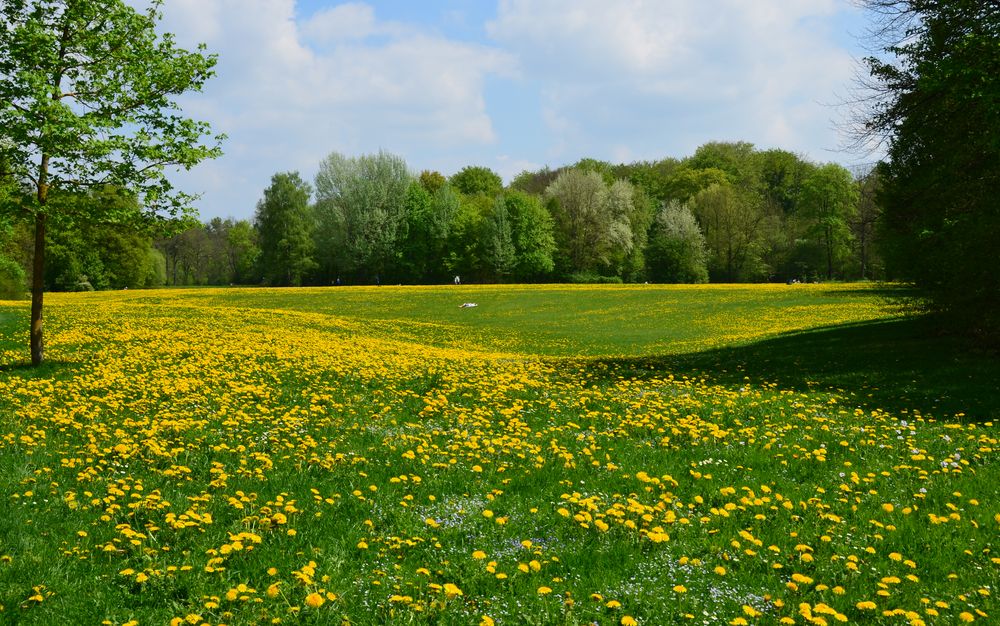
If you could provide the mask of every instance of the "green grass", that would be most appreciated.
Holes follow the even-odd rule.
[[[985,624],[996,618],[1000,484],[997,358],[904,313],[899,290],[852,286],[496,287],[182,290],[55,295],[47,299],[48,364],[26,368],[26,303],[0,304],[0,623],[166,623],[178,619],[209,623],[478,624],[486,615],[499,624],[617,624],[627,616],[643,624],[808,623],[899,623],[955,624],[967,617]]]
[[[575,286],[495,286],[305,289],[291,291],[244,289],[185,292],[185,299],[200,306],[225,306],[339,316],[368,325],[368,332],[391,331],[396,337],[434,346],[455,346],[547,356],[575,356],[613,362],[632,371],[668,371],[738,385],[746,378],[799,390],[842,390],[864,407],[981,420],[1000,420],[1000,358],[967,338],[942,333],[929,318],[905,314],[909,291],[902,287],[850,285],[717,285],[696,287],[643,285],[637,286],[586,288]],[[458,308],[463,302],[476,302],[476,308]],[[144,297],[153,305],[164,296]]]

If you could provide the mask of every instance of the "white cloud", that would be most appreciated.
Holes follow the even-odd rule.
[[[821,101],[831,102],[853,74],[852,57],[823,30],[837,13],[848,9],[846,1],[824,0],[759,1],[729,0],[696,3],[683,0],[626,0],[610,3],[600,0],[500,0],[497,18],[487,26],[492,39],[517,55],[526,76],[545,85],[543,102],[552,137],[549,148],[569,158],[600,151],[604,159],[623,154],[622,145],[630,146],[629,152],[654,156],[679,155],[710,139],[742,139],[816,153],[818,144],[836,148],[837,139],[828,120],[834,115]],[[699,136],[680,146],[694,130]]]
[[[376,32],[375,10],[369,5],[360,3],[348,3],[321,10],[304,23],[302,27],[303,34],[306,38],[315,42],[326,43],[343,40],[362,39]]]
[[[202,213],[248,215],[273,172],[297,168],[310,177],[322,157],[334,150],[357,154],[384,148],[397,153],[417,152],[424,146],[482,146],[496,141],[496,131],[485,104],[484,85],[490,75],[512,76],[516,66],[511,56],[493,47],[456,41],[417,28],[378,19],[373,7],[360,3],[344,4],[320,11],[304,20],[297,19],[295,0],[173,0],[165,5],[164,30],[178,34],[179,44],[190,47],[204,41],[219,57],[217,76],[206,86],[205,93],[185,96],[183,103],[186,113],[211,121],[216,129],[231,137],[224,147],[226,155],[219,161],[241,179],[248,175],[257,182],[220,196],[210,189],[217,185],[218,173],[201,168],[180,177],[206,191]]]
[[[833,22],[849,10],[848,0],[617,0],[499,0],[495,19],[484,25],[488,41],[475,42],[481,31],[473,21],[483,7],[436,15],[431,8],[421,14],[422,23],[402,21],[374,1],[335,3],[304,16],[295,0],[169,0],[163,26],[188,48],[202,42],[219,55],[218,74],[202,93],[183,97],[184,110],[229,135],[224,158],[177,177],[187,191],[204,191],[203,215],[249,216],[273,172],[295,169],[310,178],[320,159],[334,149],[351,155],[385,149],[406,157],[414,169],[437,168],[447,175],[472,162],[492,166],[507,179],[540,161],[556,166],[587,156],[615,160],[684,156],[708,140],[748,140],[762,147],[780,146],[819,159],[832,158],[821,149],[838,145],[829,121],[835,112],[819,103],[834,101],[854,73],[849,53],[834,41]],[[449,37],[444,32],[463,33],[464,41]]]

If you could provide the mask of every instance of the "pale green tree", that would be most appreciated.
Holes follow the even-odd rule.
[[[651,229],[646,257],[648,269],[651,279],[657,282],[674,283],[708,283],[707,251],[705,238],[689,206],[672,200],[662,207],[657,214]]]
[[[339,246],[340,250],[320,250],[321,258],[333,254],[341,256],[344,270],[368,276],[384,275],[399,270],[401,245],[407,234],[406,197],[412,178],[403,159],[386,152],[380,153],[352,158],[336,153],[329,155],[321,164],[316,179],[316,197],[318,206],[324,207],[321,216],[321,228],[332,230],[337,234],[331,241]]]
[[[605,270],[611,266],[617,256],[627,254],[632,248],[631,226],[628,217],[632,209],[632,186],[624,181],[617,181],[609,187],[598,172],[572,169],[562,172],[546,190],[546,196],[549,200],[556,228],[556,238],[564,272],[588,272]]]

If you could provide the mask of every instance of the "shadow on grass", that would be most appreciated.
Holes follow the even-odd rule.
[[[0,364],[0,374],[7,374],[18,375],[23,378],[40,379],[56,377],[61,374],[68,372],[81,365],[79,361],[52,359],[45,359],[43,363],[37,366],[33,366],[29,361],[22,361]]]
[[[783,389],[806,391],[833,390],[851,395],[856,405],[868,409],[880,408],[898,414],[918,412],[940,418],[949,418],[961,413],[965,419],[979,422],[1000,419],[1000,354],[979,348],[967,338],[941,334],[927,317],[908,317],[894,320],[844,325],[788,334],[744,346],[720,348],[689,354],[649,358],[607,360],[608,364],[640,376],[669,372],[677,375],[704,376],[714,383],[730,385],[771,382]]]

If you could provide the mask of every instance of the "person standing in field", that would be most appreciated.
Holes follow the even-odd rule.
[[[456,285],[460,285],[461,283],[460,277],[459,275],[455,275],[454,280],[454,284]]]

